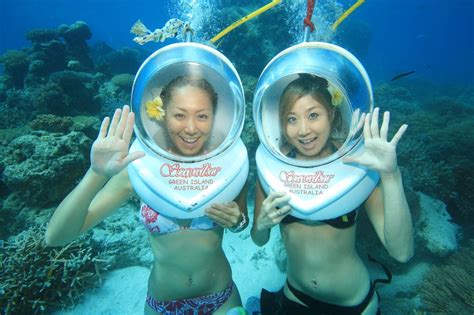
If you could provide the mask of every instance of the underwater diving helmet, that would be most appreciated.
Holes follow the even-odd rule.
[[[369,77],[360,62],[348,51],[336,45],[320,42],[304,42],[282,51],[267,64],[259,79],[253,101],[253,117],[261,143],[257,150],[256,158],[259,180],[266,195],[273,191],[287,191],[291,197],[290,204],[293,216],[304,219],[323,220],[334,218],[350,212],[364,202],[378,182],[378,174],[360,165],[344,164],[341,159],[347,154],[355,154],[363,149],[364,143],[361,133],[355,130],[357,123],[352,122],[352,115],[359,108],[361,113],[371,111],[373,106],[373,94]],[[342,119],[342,125],[339,131],[342,141],[334,152],[326,158],[308,160],[295,159],[282,148],[286,145],[280,116],[280,99],[285,88],[291,82],[298,78],[303,74],[313,75],[327,80],[333,101]],[[339,98],[335,104],[334,97]]]
[[[135,190],[142,200],[152,208],[165,215],[183,219],[203,216],[205,208],[216,202],[227,202],[236,198],[244,185],[248,175],[248,160],[246,148],[239,137],[243,128],[245,113],[244,91],[239,77],[233,65],[224,55],[212,48],[198,43],[187,42],[172,44],[158,50],[145,60],[136,74],[132,90],[132,111],[136,114],[135,130],[136,138],[129,151],[144,151],[147,155],[131,163],[128,167],[129,177]],[[217,104],[213,104],[213,118],[210,132],[205,144],[198,154],[186,155],[174,150],[166,122],[166,107],[159,98],[166,86],[176,79],[185,76],[204,79],[213,89],[217,97]]]

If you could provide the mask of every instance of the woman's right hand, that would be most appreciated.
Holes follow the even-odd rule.
[[[291,212],[291,208],[289,204],[290,196],[285,192],[271,192],[265,199],[262,204],[257,220],[256,225],[257,230],[262,231],[268,229],[270,229],[281,222],[285,216],[286,216]]]
[[[133,133],[134,119],[134,113],[130,112],[129,106],[125,105],[122,110],[117,108],[111,122],[109,117],[104,118],[101,125],[98,137],[93,143],[91,151],[91,167],[94,172],[100,175],[111,177],[117,174],[131,162],[144,156],[145,152],[134,152],[129,155],[129,145]]]

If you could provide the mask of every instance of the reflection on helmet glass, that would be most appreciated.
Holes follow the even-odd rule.
[[[224,79],[212,69],[193,63],[181,63],[162,69],[148,82],[142,97],[138,123],[141,123],[145,132],[143,140],[156,151],[161,151],[169,155],[185,157],[203,156],[219,147],[228,135],[234,123],[237,107],[231,89]]]
[[[341,153],[339,149],[343,148],[348,136],[351,112],[347,98],[340,84],[312,74],[294,74],[282,78],[274,84],[274,87],[270,88],[264,97],[262,109],[263,125],[266,135],[275,151],[287,158],[299,160],[320,160],[328,157],[336,153]],[[270,99],[278,102],[278,106],[270,104]],[[278,120],[278,128],[270,128],[273,120],[273,127]],[[271,133],[271,129],[278,130]]]

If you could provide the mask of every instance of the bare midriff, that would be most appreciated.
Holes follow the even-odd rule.
[[[345,229],[337,229],[329,225],[320,223],[312,224],[296,223],[281,225],[281,231],[288,258],[287,273],[290,284],[298,290],[313,298],[323,302],[345,306],[352,306],[360,304],[366,296],[370,288],[370,280],[368,271],[359,256],[355,248],[356,225]],[[285,288],[285,293],[290,299],[295,300],[294,296]]]
[[[149,281],[148,291],[151,296],[160,301],[166,301],[196,297],[220,292],[226,289],[231,281],[231,270],[221,246],[223,230],[219,227],[211,230],[202,231],[198,230],[185,230],[159,235],[151,235],[150,239],[155,258]]]

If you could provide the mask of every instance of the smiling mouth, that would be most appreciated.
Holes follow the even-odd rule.
[[[313,142],[318,138],[316,136],[315,138],[307,139],[303,139],[297,140],[303,145],[307,145]]]
[[[191,145],[196,143],[199,139],[199,137],[197,138],[188,138],[180,137],[182,141],[186,143],[186,144],[190,144]]]

